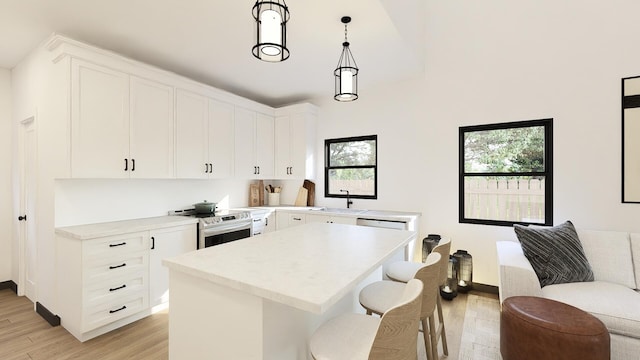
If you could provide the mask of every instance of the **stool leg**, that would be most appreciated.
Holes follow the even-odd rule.
[[[422,326],[423,330],[423,336],[424,340],[427,359],[428,360],[435,360],[433,357],[432,344],[429,327],[427,321],[427,317],[421,319]]]
[[[431,346],[433,353],[433,359],[438,360],[439,359],[437,343],[438,343],[437,334],[435,323],[434,314],[432,314],[432,315],[428,317],[429,321],[429,330],[431,341]]]
[[[436,337],[442,339],[442,343],[443,351],[444,355],[448,356],[448,348],[447,344],[445,328],[441,301],[441,297],[438,293],[437,300],[437,307],[439,323]]]

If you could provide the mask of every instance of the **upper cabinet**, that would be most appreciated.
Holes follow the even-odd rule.
[[[207,179],[231,177],[233,173],[233,133],[234,109],[233,105],[218,101],[183,90],[178,89],[176,118],[177,126],[177,178],[194,178]]]
[[[130,174],[132,178],[174,178],[174,91],[172,87],[149,80],[130,76],[130,83],[130,154],[132,168]]]
[[[275,142],[275,174],[277,179],[298,179],[313,178],[314,161],[315,129],[316,112],[315,107],[305,104],[278,109],[275,124],[274,138]]]
[[[174,174],[173,138],[174,134],[173,111],[173,88],[159,83],[135,77],[81,60],[74,59],[72,63],[71,84],[71,175],[75,178],[172,178]]]
[[[125,74],[82,61],[73,59],[72,63],[71,104],[71,165],[72,177],[79,178],[128,178],[133,165],[129,155],[129,76]]]
[[[236,177],[243,178],[270,179],[274,178],[274,117],[237,107],[235,108],[235,173]]]

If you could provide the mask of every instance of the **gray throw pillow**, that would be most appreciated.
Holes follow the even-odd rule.
[[[594,277],[592,269],[586,257],[574,226],[568,221],[557,226],[548,228],[542,227],[528,227],[520,225],[514,225],[514,230],[521,244],[525,256],[531,264],[540,282],[541,287],[553,284],[576,282],[593,281]]]

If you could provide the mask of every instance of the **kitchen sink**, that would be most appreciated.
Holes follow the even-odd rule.
[[[323,208],[318,208],[310,209],[310,211],[315,211],[331,213],[352,214],[361,214],[367,212],[368,210],[359,209],[337,208],[333,208],[321,207]]]

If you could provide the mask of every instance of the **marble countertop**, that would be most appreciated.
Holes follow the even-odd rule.
[[[141,231],[147,231],[151,230],[198,223],[198,219],[192,217],[178,216],[162,216],[155,217],[109,222],[63,227],[59,227],[54,230],[57,235],[80,240],[84,240],[101,237],[117,235]]]
[[[163,264],[174,271],[179,271],[194,277],[239,290],[312,313],[321,314],[333,305],[383,263],[417,236],[413,231],[395,230],[339,224],[313,223],[289,228],[187,253],[173,258],[163,260]]]
[[[278,211],[297,212],[307,214],[312,214],[332,216],[339,216],[370,219],[383,220],[401,221],[410,220],[417,220],[421,215],[421,213],[415,212],[390,211],[384,210],[349,209],[343,208],[336,208],[316,206],[314,207],[306,207],[283,205],[272,207],[268,206],[241,208],[242,210],[255,211]]]

